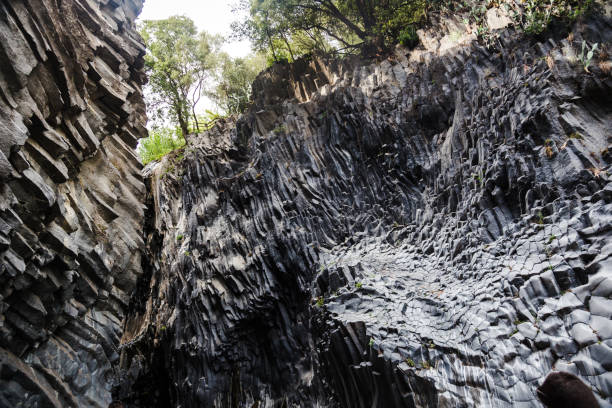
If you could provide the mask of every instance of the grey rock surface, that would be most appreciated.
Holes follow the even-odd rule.
[[[419,31],[422,47],[411,51],[401,48],[380,61],[314,59],[267,69],[254,84],[254,105],[244,116],[220,120],[208,133],[192,136],[187,147],[144,169],[144,180],[133,148],[146,131],[141,89],[144,50],[133,25],[142,0],[7,0],[0,3],[0,403],[0,407],[107,407],[115,397],[128,407],[540,407],[534,391],[552,369],[575,373],[593,390],[602,407],[609,407],[612,396],[612,189],[610,178],[612,119],[610,56],[598,56],[587,73],[576,56],[582,42],[612,44],[610,10],[577,23],[569,36],[552,31],[535,40],[515,32],[502,10],[488,10],[487,23],[500,32],[488,49],[459,18],[437,22],[436,29]]]
[[[109,407],[114,376],[113,366],[118,364],[122,321],[138,276],[142,274],[141,259],[145,188],[138,159],[134,151],[137,139],[145,134],[146,117],[141,91],[144,48],[132,24],[143,5],[141,0],[2,0],[0,7],[0,407]]]
[[[353,407],[540,407],[535,391],[552,369],[575,373],[593,389],[602,407],[610,406],[612,387],[610,371],[612,260],[612,192],[609,149],[612,138],[612,76],[596,62],[587,73],[574,54],[582,42],[611,44],[612,26],[609,14],[576,24],[571,36],[550,34],[540,40],[525,38],[511,28],[503,30],[491,50],[468,38],[452,46],[449,31],[420,33],[425,48],[409,51],[399,47],[391,57],[378,61],[312,59],[287,66],[277,65],[262,74],[254,84],[255,105],[246,115],[221,121],[209,132],[191,137],[186,148],[148,167],[147,264],[126,325],[122,359],[123,383],[115,392],[131,406],[230,407],[340,406]],[[493,14],[496,25],[504,19]]]

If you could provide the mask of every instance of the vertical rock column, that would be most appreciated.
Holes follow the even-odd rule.
[[[272,67],[254,82],[254,106],[241,117],[220,121],[204,134],[190,136],[189,145],[147,168],[150,187],[146,268],[125,324],[122,353],[123,380],[116,396],[132,407],[516,407],[538,406],[536,388],[552,369],[575,373],[592,389],[602,406],[611,399],[612,299],[610,266],[612,261],[610,151],[612,115],[612,79],[601,58],[587,72],[574,56],[581,43],[610,43],[610,19],[596,16],[573,27],[573,41],[555,37],[539,43],[511,29],[500,33],[500,49],[492,50],[474,40],[445,51],[431,45],[410,52],[400,47],[392,57],[379,61],[313,61]]]
[[[0,282],[0,406],[107,407],[111,399],[112,365],[118,358],[117,346],[128,297],[141,271],[141,260],[144,187],[140,173],[141,166],[134,152],[138,139],[146,134],[146,116],[142,96],[144,47],[134,28],[134,21],[142,6],[142,0],[5,0],[0,3]]]

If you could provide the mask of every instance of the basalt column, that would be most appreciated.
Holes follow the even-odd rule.
[[[125,327],[122,366],[125,379],[116,394],[133,406],[230,407],[538,407],[536,388],[552,369],[576,373],[593,391],[603,407],[612,396],[612,234],[612,188],[610,182],[612,119],[612,83],[610,54],[597,54],[587,72],[578,55],[583,44],[612,42],[611,18],[602,11],[559,33],[547,32],[540,38],[528,37],[499,17],[504,9],[487,11],[487,24],[498,29],[494,42],[485,45],[459,16],[433,21],[434,30],[420,32],[422,46],[412,51],[398,47],[392,55],[376,60],[311,58],[289,65],[278,64],[261,74],[254,85],[254,106],[242,116],[219,121],[208,133],[190,136],[186,147],[145,168],[148,188],[147,261]]]
[[[142,0],[2,0],[0,7],[0,407],[107,407],[111,400],[110,390],[114,379],[113,365],[118,362],[122,320],[141,267],[144,188],[139,161],[134,151],[138,139],[146,134],[146,117],[142,96],[144,47],[134,28],[134,21],[142,6]]]

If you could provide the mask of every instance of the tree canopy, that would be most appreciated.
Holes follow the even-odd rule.
[[[249,14],[246,20],[234,25],[235,31],[239,36],[249,38],[257,49],[270,52],[274,60],[291,59],[311,52],[329,49],[331,43],[337,49],[353,50],[360,49],[368,52],[379,51],[400,40],[407,30],[414,33],[414,27],[423,21],[430,6],[437,1],[415,0],[240,0],[240,7]],[[299,44],[300,39],[309,41],[303,41]]]
[[[190,118],[194,120],[198,129],[198,124],[195,107],[203,94],[205,82],[215,76],[215,70],[219,64],[219,50],[222,43],[221,37],[212,35],[205,32],[199,33],[193,21],[186,17],[180,16],[175,16],[164,20],[147,20],[142,23],[140,31],[147,47],[147,54],[145,58],[145,64],[149,78],[149,83],[151,90],[148,100],[149,111],[162,117],[168,116],[174,122],[178,124],[184,137],[189,131]]]
[[[141,140],[138,151],[144,163],[155,160],[185,144],[185,135],[209,129],[220,114],[229,114],[240,113],[246,110],[251,100],[251,84],[259,73],[266,66],[265,57],[257,55],[234,59],[220,49],[224,41],[221,37],[198,31],[193,21],[187,17],[175,16],[164,20],[148,20],[141,23],[140,32],[147,47],[145,65],[149,79],[145,94],[151,129],[149,138]],[[203,106],[197,106],[203,97],[215,102],[220,112],[202,111]]]
[[[230,114],[240,113],[246,110],[250,103],[251,99],[251,85],[260,71],[264,69],[266,65],[265,58],[260,55],[254,55],[243,58],[237,58],[233,59],[226,55],[223,55],[220,70],[220,77],[212,97],[223,112]]]

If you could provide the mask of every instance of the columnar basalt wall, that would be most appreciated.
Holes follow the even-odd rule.
[[[133,23],[142,6],[142,0],[3,0],[0,4],[0,282],[0,407],[106,407],[110,404],[114,372],[111,366],[118,362],[122,320],[141,267],[142,232],[145,188],[141,174],[141,167],[134,151],[138,139],[146,133],[146,118],[142,96],[144,48]]]
[[[576,373],[592,388],[603,407],[612,396],[612,267],[610,155],[612,128],[612,79],[608,54],[593,60],[588,73],[576,57],[583,41],[610,44],[612,37],[611,17],[601,15],[576,25],[571,35],[527,39],[511,29],[503,29],[491,49],[477,43],[460,20],[450,22],[435,34],[421,33],[424,50],[399,50],[383,61],[313,61],[268,69],[254,84],[256,106],[242,117],[221,121],[208,133],[191,137],[187,147],[148,167],[149,203],[147,239],[150,254],[124,329],[123,382],[115,393],[131,406],[232,407],[338,406],[351,407],[538,407],[535,389],[552,369]],[[493,25],[501,19],[490,12]]]
[[[488,11],[489,26],[501,27],[500,36],[485,49],[460,19],[440,21],[434,33],[420,32],[423,49],[401,50],[380,61],[314,59],[269,69],[254,83],[254,107],[242,117],[220,121],[209,133],[191,137],[188,146],[145,169],[146,184],[133,148],[146,131],[141,89],[144,50],[132,24],[142,5],[140,0],[6,0],[0,8],[0,407],[107,407],[114,396],[128,407],[285,407],[289,406],[400,407],[537,407],[535,389],[552,369],[580,375],[605,408],[612,397],[612,186],[610,182],[612,119],[612,63],[608,53],[596,54],[587,72],[578,55],[583,41],[611,49],[612,25],[608,9],[575,25],[571,34],[530,39],[502,26],[508,23],[501,11]]]

